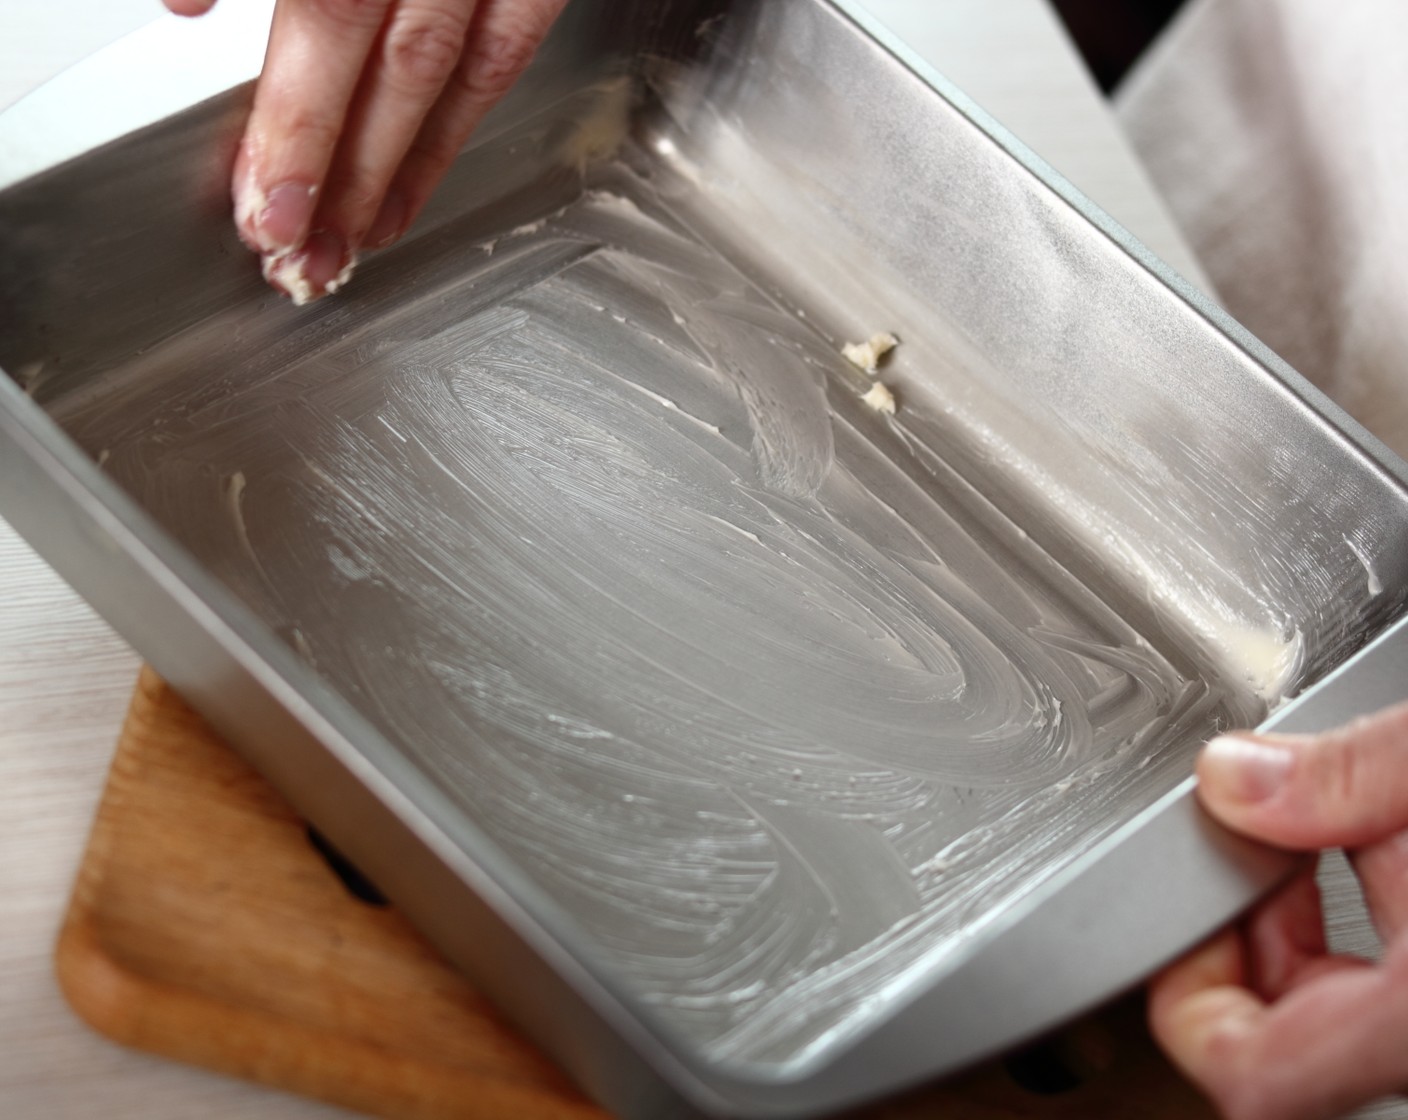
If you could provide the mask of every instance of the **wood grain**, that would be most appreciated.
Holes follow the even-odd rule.
[[[59,980],[72,1006],[96,1029],[126,1044],[380,1115],[416,1118],[586,1118],[604,1115],[582,1098],[546,1059],[499,1022],[490,1006],[395,913],[358,902],[312,847],[303,824],[264,780],[223,744],[149,669],[143,669],[57,950]]]
[[[498,1019],[493,1009],[393,911],[356,899],[309,840],[308,830],[271,787],[230,750],[148,669],[142,671],[56,952],[59,981],[71,1005],[95,1028],[120,1043],[381,1116],[427,1120],[600,1120],[605,1114],[583,1098],[549,1061]],[[1014,1063],[992,1063],[965,1076],[862,1113],[871,1120],[918,1120],[923,1117],[1005,1120],[1021,1117],[1142,1118],[1157,1120],[1211,1116],[1199,1098],[1174,1074],[1148,1040],[1136,1000],[1078,1024]],[[1013,1070],[1030,1086],[1046,1081],[1046,1093],[1022,1087]]]

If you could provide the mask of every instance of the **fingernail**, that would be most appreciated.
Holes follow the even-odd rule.
[[[396,240],[400,236],[407,211],[406,202],[399,192],[391,191],[386,196],[368,232],[365,243],[370,248],[382,248]]]
[[[1268,800],[1283,786],[1292,766],[1292,755],[1287,749],[1264,741],[1257,741],[1236,736],[1219,736],[1208,743],[1199,762],[1198,771],[1201,783],[1218,795],[1244,802],[1258,802]]]
[[[271,254],[285,253],[301,244],[314,213],[317,189],[314,185],[290,182],[281,184],[265,194],[252,182],[244,188],[237,215],[242,232],[261,252]]]
[[[355,267],[356,259],[341,238],[328,231],[318,231],[309,236],[301,248],[293,253],[265,255],[262,262],[265,279],[288,296],[299,306],[336,291],[349,280]]]

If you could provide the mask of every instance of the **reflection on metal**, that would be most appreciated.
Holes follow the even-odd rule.
[[[683,1094],[723,1112],[788,1114],[859,1099],[973,1057],[1122,986],[1230,914],[1284,868],[1199,822],[1182,785],[1198,743],[1220,726],[1254,723],[1401,615],[1408,588],[1408,501],[1394,466],[1355,449],[1310,390],[1232,341],[1216,312],[1191,306],[843,13],[822,3],[727,6],[719,20],[657,5],[647,42],[617,40],[595,5],[581,4],[405,243],[368,259],[345,293],[299,310],[266,291],[227,226],[219,145],[238,124],[238,99],[220,100],[0,196],[0,360],[92,460],[262,623],[249,646],[305,690],[303,700],[372,759],[388,751],[416,780],[360,776],[394,819],[423,836],[422,809],[517,902],[496,911],[534,946],[553,942],[602,984],[573,983]],[[377,831],[325,807],[318,824],[463,960],[451,896],[417,904],[412,872],[377,864]],[[880,328],[904,339],[884,371],[904,407],[885,417],[861,401],[872,380],[839,350]],[[16,393],[0,452],[62,438]],[[211,626],[189,689],[214,688],[231,645]],[[588,1082],[621,1055],[547,1039]],[[102,604],[102,563],[70,554],[75,577]],[[1099,909],[1115,923],[1097,945],[1074,938]]]

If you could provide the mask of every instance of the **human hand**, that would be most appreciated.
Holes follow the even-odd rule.
[[[1320,736],[1224,736],[1210,743],[1198,761],[1199,795],[1207,809],[1230,828],[1281,847],[1303,850],[1343,847],[1349,855],[1385,949],[1381,964],[1329,954],[1318,891],[1311,871],[1298,876],[1256,909],[1240,926],[1221,934],[1155,978],[1150,991],[1150,1023],[1155,1036],[1174,1061],[1231,1120],[1322,1120],[1408,1086],[1408,703]]]
[[[236,225],[245,244],[261,255],[264,276],[300,304],[335,290],[348,279],[359,249],[387,246],[404,233],[485,113],[514,84],[566,0],[278,0],[261,77],[234,169],[232,188]],[[172,13],[195,16],[210,10],[216,0],[163,0]]]

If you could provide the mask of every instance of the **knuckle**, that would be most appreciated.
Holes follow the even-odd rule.
[[[288,150],[303,153],[333,150],[340,133],[340,122],[334,122],[325,118],[295,114],[286,123],[284,131],[285,137],[285,144]]]
[[[1213,1071],[1225,1071],[1238,1069],[1246,1046],[1245,1032],[1239,1027],[1224,1021],[1209,1028],[1203,1044],[1203,1055],[1207,1068]]]
[[[360,28],[379,25],[386,12],[387,0],[306,0],[315,14],[327,23]]]
[[[537,46],[537,37],[527,30],[515,28],[495,29],[486,27],[458,70],[458,79],[463,88],[477,101],[493,101],[504,95],[531,61]]]
[[[1373,804],[1372,798],[1376,791],[1370,783],[1373,777],[1366,773],[1366,762],[1353,735],[1341,732],[1324,741],[1317,751],[1319,765],[1312,768],[1312,777],[1321,801],[1336,820],[1354,811],[1362,812],[1367,805]]]
[[[384,47],[384,59],[389,72],[394,78],[420,90],[437,91],[451,73],[463,49],[464,35],[462,22],[446,11],[425,10],[406,14],[393,22],[387,32]]]

